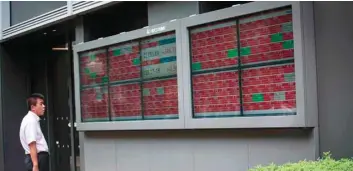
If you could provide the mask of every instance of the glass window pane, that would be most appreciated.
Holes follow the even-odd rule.
[[[236,19],[231,21],[214,23],[204,26],[194,28],[190,29],[191,39],[192,68],[193,72],[206,70],[213,69],[217,69],[236,66],[238,63],[238,57],[237,40],[236,36],[237,34],[236,23]]]
[[[236,20],[229,21],[223,21],[196,27],[190,29],[192,69],[192,84],[193,104],[194,118],[213,117],[230,117],[240,115],[239,76],[238,69],[238,58],[239,54],[237,46],[237,29]]]
[[[141,88],[139,83],[133,83],[129,84],[119,84],[111,85],[110,88],[110,100],[111,114],[112,120],[117,121],[133,120],[137,120],[142,119],[141,110]]]
[[[176,54],[176,38],[174,33],[167,33],[165,34],[156,36],[145,39],[141,41],[141,53],[142,57],[143,75],[144,79],[160,77],[171,76],[176,76],[177,72],[176,59],[177,59]]]
[[[109,48],[108,52],[109,56],[109,76],[110,82],[111,84],[118,83],[124,81],[138,80],[140,77],[140,64],[139,45],[137,41],[136,42],[126,43],[117,45]]]
[[[108,106],[108,90],[107,86],[103,85],[108,82],[107,72],[107,68],[106,49],[100,49],[84,52],[79,55],[80,70],[81,102],[81,113],[83,122],[94,121],[109,121]]]
[[[106,86],[97,86],[95,87],[82,89],[81,92],[81,108],[82,120],[83,122],[100,121],[109,121],[108,108],[108,87]]]
[[[277,65],[250,68],[243,70],[242,74],[243,82],[242,92],[243,94],[243,103],[244,115],[267,115],[290,114],[294,114],[296,105],[295,97],[296,97],[295,85],[294,64],[283,64]]]
[[[239,85],[238,78],[238,71],[225,71],[223,72],[214,72],[203,74],[194,75],[192,79],[193,85],[193,93],[194,117],[198,118],[207,117],[227,117],[240,115]]]
[[[143,97],[144,115],[145,119],[174,119],[178,118],[178,99],[177,80],[175,77],[170,79],[161,80],[153,81],[148,81],[143,83]]]
[[[124,43],[110,47],[108,51],[109,57],[109,69],[110,87],[109,91],[110,95],[110,107],[112,120],[117,121],[133,120],[137,120],[142,119],[141,106],[141,95],[140,76],[141,70],[140,64],[141,64],[140,60],[139,45],[138,41],[134,41],[130,42]]]
[[[107,67],[106,50],[104,49],[99,49],[101,50],[96,50],[85,52],[80,54],[79,63],[80,61],[80,80],[81,86],[91,85],[95,85],[108,82]]]
[[[240,37],[240,51],[242,70],[242,91],[244,115],[272,115],[295,114],[296,110],[296,91],[295,86],[294,55],[293,38],[292,15],[291,9],[278,9],[256,14],[239,19]]]
[[[142,91],[143,97],[143,113],[145,119],[178,119],[178,99],[177,74],[177,67],[176,44],[176,40],[175,33],[166,33],[156,36],[150,37],[141,41],[141,49],[143,72],[143,81],[142,85],[143,89]]]
[[[241,56],[241,61],[242,65],[255,64],[267,62],[281,61],[295,58],[294,57],[293,38],[292,15],[290,9],[283,9],[281,10],[277,10],[269,11],[245,17],[240,19],[239,23],[240,33],[240,43],[241,47],[240,51]]]

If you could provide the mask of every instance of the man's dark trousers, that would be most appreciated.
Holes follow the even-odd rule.
[[[45,152],[41,152],[37,154],[38,158],[38,165],[39,171],[49,171],[49,153]],[[31,158],[31,157],[28,153],[25,157],[25,162],[26,170],[28,171],[32,171],[33,169],[33,164]]]

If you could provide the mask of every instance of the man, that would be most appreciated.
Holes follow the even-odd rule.
[[[32,94],[27,100],[28,110],[29,110],[26,116],[23,118],[20,129],[20,140],[23,148],[25,152],[25,164],[27,171],[49,171],[48,163],[49,159],[48,146],[44,136],[41,130],[40,123],[39,124],[40,116],[44,115],[45,108],[44,101],[44,96],[40,94]]]

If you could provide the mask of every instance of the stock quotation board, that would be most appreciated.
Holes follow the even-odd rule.
[[[196,27],[189,30],[190,34],[192,79],[193,109],[195,118],[204,117],[216,117],[274,115],[288,115],[296,113],[296,89],[295,82],[294,49],[292,18],[292,12],[290,8],[267,11],[225,21],[217,22]]]
[[[164,33],[156,36],[146,38],[139,40],[126,42],[111,46],[106,49],[96,51],[92,51],[81,54],[80,61],[81,77],[81,109],[83,121],[107,121],[105,120],[119,121],[149,119],[178,119],[178,98],[176,52],[176,40],[175,33]]]
[[[226,117],[251,116],[290,115],[296,114],[296,91],[294,53],[293,17],[291,8],[282,8],[196,26],[188,28],[190,51],[191,85],[182,86],[191,86],[193,118],[209,118]],[[177,66],[177,45],[175,32],[170,32],[120,43],[106,48],[92,50],[79,54],[81,93],[81,112],[83,121],[115,121],[161,119],[175,119],[179,118]]]
[[[81,103],[81,113],[83,121],[109,121],[108,106],[108,87],[107,85],[108,81],[107,66],[106,49],[100,49],[87,52],[80,54],[79,60],[80,62],[80,74],[81,90],[80,95]]]
[[[142,70],[142,76],[144,80],[142,84],[143,98],[143,111],[145,119],[178,119],[178,97],[177,74],[177,68],[176,41],[176,37],[175,33],[164,33],[164,34],[155,36],[145,39],[141,40]]]

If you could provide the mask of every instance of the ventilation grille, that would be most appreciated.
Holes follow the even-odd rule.
[[[73,1],[72,8],[72,13],[75,14],[76,14],[87,11],[106,4],[111,3],[110,1],[75,1],[74,3]]]
[[[3,30],[3,39],[6,38],[16,35],[21,33],[47,24],[59,20],[68,16],[67,7],[68,6],[64,6],[57,9],[53,10],[49,12],[30,19],[20,23],[14,25],[8,28]]]
[[[108,4],[114,4],[114,2],[120,2],[118,1],[74,1],[72,4],[72,8],[69,8],[70,11],[68,11],[67,5],[64,6],[46,13],[35,17],[17,24],[3,30],[2,33],[2,39],[10,38],[10,37],[38,28],[63,19],[83,12],[87,12],[96,9],[94,10],[99,9],[106,6]]]

